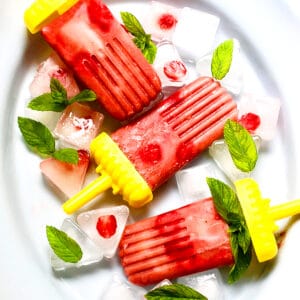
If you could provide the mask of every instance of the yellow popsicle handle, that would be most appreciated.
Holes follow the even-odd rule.
[[[74,5],[79,0],[37,0],[33,2],[29,8],[27,8],[24,14],[24,21],[29,31],[34,34],[41,30],[43,26],[55,18],[59,15],[61,15]]]
[[[270,217],[274,220],[278,220],[292,216],[293,216],[300,213],[300,199],[299,199],[277,205],[273,206],[269,208],[269,213]]]
[[[127,201],[130,206],[138,208],[144,205],[153,199],[152,191],[145,180],[143,178],[136,170],[134,166],[125,155],[114,141],[107,134],[103,132],[93,139],[90,146],[91,151],[91,155],[94,159],[97,165],[96,172],[101,174],[99,178],[95,180],[83,189],[77,194],[68,200],[63,204],[63,208],[66,213],[71,214],[101,193],[110,188],[111,187],[114,195],[120,193],[125,201]]]
[[[110,177],[106,175],[101,175],[103,176],[100,176],[85,187],[78,193],[74,196],[67,200],[63,205],[63,209],[67,214],[71,214],[73,213],[83,206],[92,199],[110,188],[112,184],[112,181]]]

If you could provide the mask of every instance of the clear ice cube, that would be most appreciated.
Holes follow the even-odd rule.
[[[70,237],[74,239],[78,243],[82,250],[83,255],[80,261],[76,263],[69,263],[62,260],[54,254],[51,248],[51,264],[54,270],[58,271],[62,271],[71,268],[84,266],[99,262],[103,259],[103,253],[101,249],[95,245],[93,241],[89,239],[89,238],[77,224],[70,218],[66,218],[63,222],[61,229],[63,231]]]
[[[220,171],[216,165],[211,162],[192,167],[183,169],[179,171],[175,174],[176,180],[180,195],[181,199],[186,203],[190,203],[203,198],[212,197],[206,180],[207,177],[211,177],[218,178],[224,180]]]
[[[119,299],[126,300],[140,300],[144,299],[144,295],[148,292],[146,290],[140,287],[136,286],[135,286],[120,278],[118,275],[114,274],[110,283],[106,290],[100,299],[105,300]]]
[[[157,52],[155,60],[153,65],[157,73],[161,80],[162,86],[162,90],[165,96],[167,93],[168,95],[174,92],[180,87],[184,85],[188,76],[188,72],[187,68],[185,64],[180,57],[178,52],[174,45],[170,42],[165,40],[157,44]]]
[[[128,207],[124,205],[119,205],[121,206],[110,207],[87,211],[79,214],[77,217],[77,221],[82,230],[86,233],[93,242],[101,248],[105,257],[110,258],[114,256],[116,252],[118,246],[127,221],[129,215],[129,211]],[[107,216],[111,216],[111,215],[115,217],[116,223],[116,230],[112,236],[108,237],[102,237],[97,228],[97,224],[100,217]]]
[[[243,74],[242,61],[240,51],[240,44],[238,40],[234,39],[234,46],[233,50],[232,61],[229,72],[225,76],[222,80],[220,80],[221,84],[231,92],[237,95],[241,92],[243,84]],[[196,70],[200,76],[212,76],[211,69],[212,53],[199,59],[196,63]]]
[[[173,33],[179,18],[180,10],[179,8],[156,1],[151,1],[149,9],[146,13],[144,17],[140,19],[146,33],[151,34],[151,38],[155,41],[158,42],[163,40],[167,40],[171,41]]]
[[[240,101],[238,103],[238,121],[253,134],[258,135],[264,140],[271,140],[275,136],[277,124],[279,116],[280,108],[280,101],[278,98],[263,96],[259,96],[252,94],[243,94]]]
[[[209,153],[219,167],[227,176],[232,182],[234,182],[239,179],[246,178],[250,176],[250,172],[244,172],[238,169],[235,165],[232,159],[226,143],[225,140],[221,139],[213,142],[213,143],[209,148]],[[259,136],[253,136],[254,141],[258,150],[259,150],[261,139]]]
[[[218,17],[211,14],[187,7],[184,7],[181,11],[178,21],[173,34],[173,42],[175,46],[178,50],[182,58],[186,60],[191,60],[196,62],[199,58],[209,53],[212,49],[215,38],[216,33],[219,25],[220,20]]]
[[[220,300],[224,299],[223,294],[224,286],[221,275],[218,269],[212,269],[207,271],[198,273],[191,275],[177,278],[177,283],[183,284],[188,286],[196,290],[200,293],[205,296],[210,300]]]

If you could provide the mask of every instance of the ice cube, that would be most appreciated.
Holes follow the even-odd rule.
[[[211,194],[208,186],[206,180],[207,177],[211,177],[218,178],[222,177],[218,168],[214,163],[210,162],[192,167],[180,170],[175,175],[180,195],[182,200],[187,203],[193,202],[197,200],[211,196]]]
[[[237,95],[241,92],[243,84],[243,75],[242,60],[240,52],[240,44],[238,40],[234,39],[233,40],[234,45],[233,50],[232,61],[229,72],[226,75],[222,80],[220,80],[221,84],[231,92]],[[212,53],[199,59],[196,64],[196,70],[200,76],[212,76],[211,69]]]
[[[151,34],[151,38],[155,41],[158,42],[162,40],[167,40],[171,41],[174,30],[178,21],[178,17],[180,12],[180,9],[170,5],[165,4],[155,1],[151,1],[149,9],[146,13],[144,17],[140,20],[143,26],[146,33]]]
[[[226,143],[223,139],[221,139],[213,142],[213,143],[209,148],[209,153],[214,160],[220,168],[227,176],[232,182],[234,182],[239,179],[245,178],[250,176],[250,172],[244,172],[238,169],[235,165],[232,159]],[[259,136],[253,136],[254,141],[258,150],[259,150],[261,139]]]
[[[223,294],[224,286],[221,275],[218,269],[212,269],[207,271],[198,273],[191,275],[177,278],[177,283],[183,284],[188,286],[196,290],[200,293],[205,296],[210,300],[220,300],[224,299]]]
[[[126,300],[142,300],[147,291],[144,289],[140,287],[129,284],[128,282],[120,278],[118,275],[114,274],[110,283],[108,287],[100,299],[105,300],[119,299]]]
[[[59,138],[60,142],[60,146],[65,147],[70,146],[79,149],[83,149],[89,151],[90,145],[91,140],[96,137],[99,132],[104,118],[102,114],[96,111],[92,110],[89,106],[81,104],[75,102],[67,107],[64,111],[60,118],[54,131],[54,134]]]
[[[165,40],[157,44],[157,52],[155,60],[153,65],[155,69],[161,80],[162,86],[162,90],[164,95],[173,93],[177,89],[185,84],[188,74],[187,68],[185,64],[180,57],[178,51],[171,42]]]
[[[110,207],[87,211],[82,213],[77,216],[77,221],[82,230],[93,240],[95,244],[99,246],[103,251],[105,257],[110,258],[114,256],[116,252],[118,246],[125,226],[129,215],[129,211],[128,207],[124,205],[119,205],[121,206]]]
[[[101,249],[95,245],[93,241],[89,239],[89,238],[77,224],[70,218],[66,218],[63,222],[61,229],[63,231],[70,237],[74,239],[78,243],[81,248],[83,255],[80,261],[76,263],[71,263],[65,262],[55,255],[55,253],[51,250],[51,264],[54,270],[58,271],[62,271],[71,268],[84,266],[99,262],[103,259],[103,253]]]
[[[275,136],[276,130],[280,109],[280,101],[278,98],[263,96],[259,96],[252,94],[244,94],[241,98],[240,102],[238,102],[238,121],[249,131],[253,134],[258,135],[264,140],[271,140]]]
[[[173,34],[173,42],[175,46],[178,50],[180,54],[183,59],[196,61],[203,56],[209,53],[212,49],[215,37],[219,24],[220,20],[218,17],[208,13],[187,7],[185,7],[181,10],[178,21]]]

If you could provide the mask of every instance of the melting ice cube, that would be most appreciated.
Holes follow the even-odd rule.
[[[101,249],[94,244],[94,243],[72,219],[68,218],[63,221],[61,228],[62,232],[63,231],[77,242],[82,249],[83,255],[80,261],[76,263],[69,263],[65,262],[56,256],[52,250],[51,257],[51,264],[54,270],[58,271],[62,271],[74,267],[79,267],[92,264],[101,261],[103,257],[103,253]]]
[[[67,107],[64,111],[60,118],[54,131],[54,133],[60,140],[61,145],[65,146],[69,145],[78,149],[82,149],[89,150],[91,140],[96,137],[100,130],[103,120],[103,115],[100,113],[93,110],[86,105],[80,104],[75,102]]]
[[[180,54],[183,59],[197,61],[201,57],[205,55],[211,51],[219,24],[220,20],[217,16],[187,7],[185,7],[181,10],[178,21],[173,34],[173,42],[175,46],[178,50]]]
[[[129,215],[129,211],[128,206],[122,205],[120,206],[102,208],[94,210],[88,211],[82,213],[77,216],[77,221],[79,225],[82,229],[103,251],[105,257],[109,258],[113,257],[116,251]]]
[[[170,5],[165,4],[155,1],[151,1],[149,9],[144,17],[140,20],[143,26],[146,33],[151,34],[152,39],[157,42],[163,40],[167,40],[171,41],[174,30],[178,21],[178,17],[180,12],[180,9]]]
[[[258,135],[264,140],[271,140],[274,136],[276,132],[276,128],[279,115],[280,107],[280,100],[277,98],[262,96],[258,96],[251,94],[244,94],[241,99],[238,103],[238,121],[249,131],[253,134]]]
[[[212,145],[209,148],[209,153],[220,168],[227,176],[232,182],[235,182],[236,180],[244,178],[249,177],[249,173],[248,172],[244,172],[238,169],[234,164],[227,146],[226,142],[222,139],[216,141],[214,141]],[[259,136],[253,136],[254,141],[258,151],[260,146],[261,140]]]
[[[155,69],[161,80],[162,84],[163,94],[170,94],[180,87],[181,87],[185,84],[188,74],[187,67],[181,59],[177,50],[171,42],[167,41],[163,41],[157,44],[157,52],[155,60],[153,65]]]
[[[140,287],[132,285],[128,283],[120,278],[115,274],[114,274],[110,283],[104,294],[102,295],[101,299],[104,300],[120,299],[125,300],[139,300],[144,299],[144,295],[148,292],[144,289]]]
[[[200,293],[205,296],[210,300],[220,300],[225,298],[222,296],[224,287],[221,275],[218,269],[213,269],[207,271],[198,273],[191,275],[180,277],[177,280],[178,283],[186,285],[196,290]]]
[[[197,166],[180,170],[175,175],[180,195],[183,200],[188,203],[204,198],[212,196],[211,195],[208,185],[206,181],[206,177],[211,177],[218,178],[222,177],[221,173],[218,168],[214,163],[206,163]]]
[[[243,76],[242,61],[240,53],[240,44],[238,40],[234,39],[234,46],[233,50],[232,61],[229,72],[226,75],[220,82],[226,88],[231,92],[236,95],[240,93],[242,88],[243,82]],[[196,65],[196,69],[198,73],[202,76],[212,76],[211,72],[211,68],[212,54],[208,54],[197,61]]]

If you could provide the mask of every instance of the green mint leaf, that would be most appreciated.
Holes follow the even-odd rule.
[[[75,102],[90,102],[95,101],[97,97],[95,93],[91,90],[87,89],[85,89],[78,94],[73,97],[69,100],[69,104],[71,104]]]
[[[230,69],[230,68],[232,61],[233,50],[234,44],[232,39],[228,40],[227,40],[222,43],[214,50],[212,58],[211,67],[211,71],[212,75],[215,79],[220,80],[224,78]]]
[[[63,162],[69,163],[72,164],[78,164],[79,157],[78,154],[77,150],[70,148],[63,148],[65,149],[61,149],[54,152],[53,155],[54,158]]]
[[[251,245],[251,237],[248,228],[244,225],[240,231],[240,233],[238,235],[238,244],[239,246],[242,250],[244,254],[246,254],[248,250]]]
[[[27,118],[22,117],[18,117],[18,125],[21,132],[26,143],[33,151],[37,151],[41,155],[52,155],[55,150],[55,141],[51,133],[47,127],[41,123],[37,121]]]
[[[51,111],[60,112],[64,110],[66,106],[65,102],[61,103],[54,100],[51,93],[45,93],[33,99],[29,102],[28,107],[29,108],[33,110],[42,111]]]
[[[57,256],[61,259],[66,262],[73,263],[77,263],[81,259],[83,254],[81,249],[77,242],[66,234],[66,233],[52,226],[47,225],[46,228],[46,233],[48,241],[52,249]]]
[[[207,298],[195,290],[187,286],[180,284],[171,284],[173,285],[168,285],[162,286],[153,290],[152,290],[145,295],[145,298],[149,300],[170,300],[174,299],[181,300],[187,299],[185,300],[194,300],[198,299],[203,300],[207,300]]]
[[[67,101],[67,92],[63,85],[61,84],[59,80],[53,77],[52,77],[50,81],[50,86],[51,94],[54,100],[59,103],[63,103]]]
[[[258,154],[256,146],[254,141],[252,137],[248,131],[244,127],[238,123],[232,120],[227,120],[224,127],[224,137],[225,141],[228,146],[229,151],[233,161],[237,168],[245,172],[249,172],[253,170],[256,164],[258,158]]]
[[[235,263],[229,272],[228,283],[232,284],[233,283],[240,279],[241,275],[247,270],[251,262],[252,256],[252,251],[250,246],[245,254],[242,249],[238,246],[237,249],[235,256],[234,254],[235,262]],[[231,244],[232,246],[232,241]]]
[[[233,219],[233,214],[240,216],[242,215],[242,210],[238,200],[237,196],[231,187],[219,180],[214,178],[207,178],[206,180],[213,198],[214,204],[218,212],[225,221],[229,224]],[[236,222],[236,216],[235,219]]]
[[[141,24],[136,17],[132,14],[128,12],[120,12],[121,17],[124,24],[126,28],[132,35],[136,37],[145,36],[146,34]]]
[[[147,34],[146,33],[137,18],[132,14],[128,12],[121,12],[121,17],[124,24],[126,28],[134,37],[133,41],[137,47],[138,48],[140,49],[147,61],[151,64],[153,64],[157,52],[157,48],[155,44],[151,39],[151,35]]]
[[[151,64],[153,64],[154,61],[156,56],[157,51],[157,47],[156,47],[155,43],[150,40],[146,45],[146,46],[142,51],[143,54],[147,61]]]

